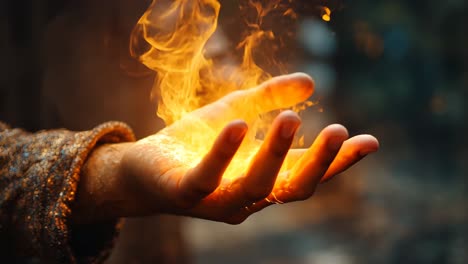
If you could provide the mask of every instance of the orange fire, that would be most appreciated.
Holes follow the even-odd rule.
[[[247,23],[249,34],[238,44],[237,49],[243,49],[243,59],[238,66],[218,64],[205,56],[205,48],[208,41],[216,30],[221,6],[217,0],[154,0],[149,8],[139,20],[133,34],[131,51],[134,55],[138,54],[141,61],[149,68],[157,72],[157,75],[152,93],[152,97],[158,96],[159,101],[157,114],[169,125],[179,120],[191,112],[206,104],[216,100],[232,91],[251,88],[273,77],[257,65],[253,55],[262,41],[275,39],[275,32],[262,29],[263,19],[272,13],[288,16],[296,16],[290,7],[280,4],[282,0],[270,0],[265,4],[252,0],[248,0],[248,5],[257,15],[256,19]],[[162,135],[158,144],[164,144],[170,151],[168,153],[188,167],[193,167],[198,163],[203,155],[207,153],[217,135],[226,123],[222,123],[209,127],[198,119],[197,126],[181,135],[176,135],[177,142]],[[271,121],[271,116],[255,116],[250,120],[246,120],[249,124],[249,132],[236,156],[225,174],[225,178],[233,178],[242,173],[258,149],[259,145],[256,135],[267,130]],[[142,37],[148,49],[142,54],[136,51],[141,42],[136,41]],[[243,106],[239,111],[249,111],[249,106]],[[305,107],[297,107],[298,112]]]
[[[329,8],[325,6],[324,5],[321,9],[322,11],[322,20],[328,22],[331,20],[331,12],[330,8]]]

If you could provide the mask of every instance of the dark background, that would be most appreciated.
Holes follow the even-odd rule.
[[[349,129],[351,134],[368,133],[375,135],[381,142],[380,151],[343,175],[338,180],[320,188],[315,198],[290,210],[275,208],[254,217],[246,223],[245,233],[248,238],[235,243],[229,238],[238,239],[239,228],[229,228],[225,236],[215,236],[212,243],[203,248],[198,256],[199,263],[466,263],[468,259],[468,118],[466,104],[468,89],[468,3],[464,1],[296,1],[298,18],[294,48],[285,48],[281,58],[292,58],[291,69],[310,73],[317,82],[316,93],[313,98],[318,104],[304,113],[306,135],[316,133],[321,125],[334,122],[342,123]],[[324,11],[320,6],[328,6],[332,11],[330,23],[321,19]]]

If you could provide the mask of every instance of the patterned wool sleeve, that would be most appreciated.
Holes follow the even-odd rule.
[[[32,134],[19,129],[12,129],[0,122],[0,260],[9,255],[12,259],[20,259],[24,260],[33,257],[39,258],[40,262],[53,263],[82,263],[94,261],[103,258],[115,235],[116,222],[76,227],[72,227],[68,222],[80,176],[80,171],[87,157],[96,145],[106,143],[115,143],[135,140],[133,133],[127,125],[117,122],[111,122],[103,124],[90,131],[80,132],[73,132],[65,130],[44,131]]]

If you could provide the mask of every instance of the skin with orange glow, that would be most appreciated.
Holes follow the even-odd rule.
[[[187,115],[154,135],[134,143],[104,145],[96,149],[89,158],[83,169],[72,219],[75,224],[95,222],[129,216],[141,216],[164,213],[188,216],[234,224],[238,224],[254,213],[272,204],[306,200],[312,196],[319,183],[327,181],[347,169],[370,153],[377,151],[380,143],[371,135],[360,135],[350,138],[345,127],[336,124],[328,126],[322,130],[308,149],[290,149],[296,131],[301,124],[301,120],[295,112],[283,111],[276,118],[263,142],[258,141],[258,149],[243,172],[235,177],[222,178],[225,172],[238,151],[249,129],[245,121],[251,118],[252,112],[239,110],[255,106],[256,114],[285,108],[307,99],[313,92],[314,84],[312,79],[304,74],[293,74],[274,78],[257,87],[232,93]],[[187,144],[186,148],[191,149],[188,143],[179,141],[178,137],[205,132],[212,124],[216,132],[220,123],[226,123],[209,145],[208,151],[194,166],[187,166],[182,155],[174,154],[172,144]]]

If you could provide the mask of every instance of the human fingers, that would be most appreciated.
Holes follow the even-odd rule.
[[[345,127],[335,124],[327,127],[321,132],[312,145],[307,151],[297,162],[291,170],[287,181],[284,182],[288,185],[286,186],[279,186],[277,195],[281,201],[302,200],[309,198],[313,193],[320,180],[328,169],[341,147],[343,143],[348,137],[348,133]],[[285,195],[288,197],[283,197]]]
[[[187,172],[180,180],[178,187],[183,200],[189,203],[200,200],[214,191],[218,186],[221,180],[223,174],[241,144],[244,137],[247,131],[247,126],[244,121],[234,121],[227,125],[219,135],[211,149],[197,166]]]
[[[368,154],[377,151],[379,147],[379,143],[375,137],[368,135],[360,135],[347,140],[344,142],[335,158],[328,168],[328,169],[321,181],[326,181],[330,179],[335,175],[347,169]],[[316,183],[314,183],[313,189],[303,192],[302,196],[296,196],[299,194],[298,189],[301,186],[291,188],[286,192],[280,187],[285,183],[290,182],[285,174],[278,179],[279,184],[268,197],[260,201],[253,203],[249,206],[242,208],[230,217],[236,221],[240,221],[255,213],[264,209],[265,208],[274,204],[279,204],[297,199],[304,199],[310,197],[313,193]],[[286,167],[286,171],[295,164],[310,150],[304,149],[291,149],[288,154],[284,162]]]
[[[232,204],[232,208],[243,207],[268,196],[273,188],[277,175],[281,168],[283,162],[293,141],[294,135],[301,122],[299,116],[292,111],[283,111],[274,121],[271,129],[260,148],[250,164],[244,177],[240,178],[234,185]]]
[[[282,171],[287,171],[293,168],[294,166],[301,158],[307,151],[308,149],[303,148],[299,148],[297,149],[290,149],[283,163]]]
[[[311,96],[314,90],[314,82],[311,77],[303,73],[296,73],[273,78],[254,88],[236,91],[231,93],[212,104],[198,110],[195,114],[210,119],[216,122],[223,120],[242,119],[248,122],[258,117],[258,115],[278,109],[287,108],[295,105],[306,100]]]
[[[344,142],[343,145],[322,179],[321,178],[321,183],[327,182],[333,178],[333,177],[349,168],[356,163],[369,154],[375,152],[379,149],[379,144],[378,140],[374,137],[370,135],[360,135],[349,139]]]
[[[378,139],[370,135],[360,135],[349,139],[344,142],[335,158],[329,167],[327,171],[321,180],[323,182],[330,180],[334,176],[350,167],[368,154],[377,151],[379,147]],[[268,197],[263,200],[256,202],[249,206],[241,209],[231,217],[235,219],[244,219],[253,214],[271,205],[286,202],[290,199],[285,194],[281,195],[281,188],[275,189]],[[305,149],[291,149],[287,155],[284,162],[286,171],[293,167],[304,155],[309,150]],[[311,195],[311,191],[305,195],[307,197]],[[282,177],[277,181],[281,181],[283,177]]]
[[[244,177],[240,178],[230,185],[229,197],[225,203],[226,207],[223,210],[224,220],[229,223],[241,223],[251,214],[263,208],[262,204],[263,200],[270,195],[276,181],[277,176],[288,153],[294,137],[294,135],[301,122],[299,116],[295,113],[291,111],[284,111],[274,121],[271,129],[251,163]]]
[[[302,73],[295,73],[293,74],[279,76],[271,79],[254,88],[242,91],[246,94],[237,95],[230,98],[226,98],[228,102],[226,103],[236,106],[241,106],[246,102],[257,103],[256,112],[258,114],[274,110],[293,106],[308,99],[313,94],[314,88],[314,81],[309,75]]]

